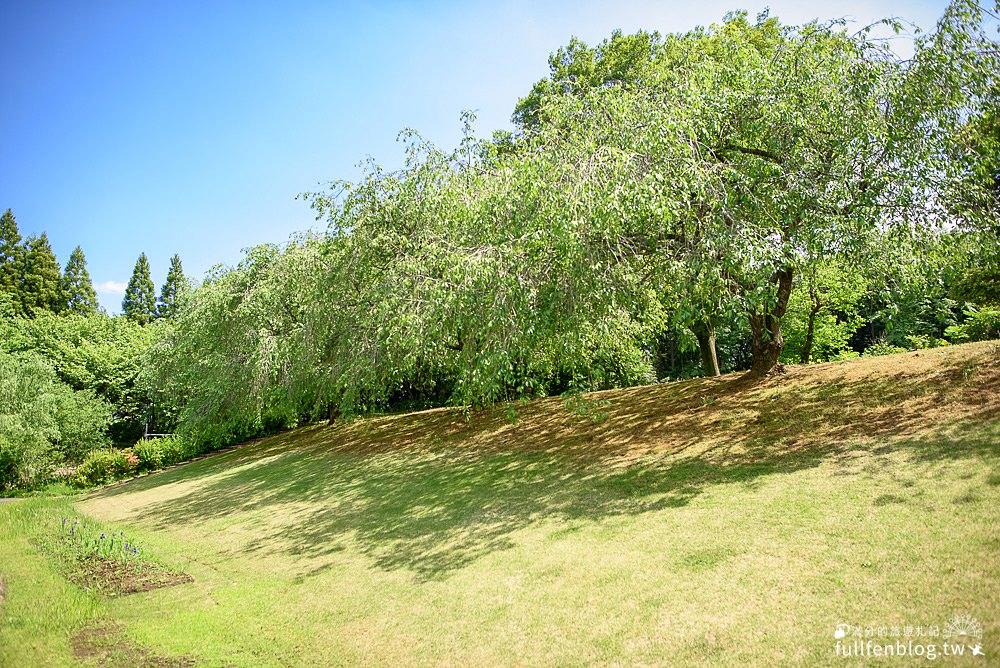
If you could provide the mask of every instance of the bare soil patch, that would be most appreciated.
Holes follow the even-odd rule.
[[[82,661],[104,667],[177,668],[185,668],[197,665],[191,657],[167,657],[156,655],[148,649],[132,642],[124,634],[122,625],[112,622],[98,620],[83,627],[73,635],[70,642],[74,657]]]
[[[187,583],[193,581],[190,575],[170,571],[154,563],[145,563],[140,567],[133,565],[123,565],[117,561],[90,556],[75,560],[68,576],[71,581],[80,586],[112,598]]]

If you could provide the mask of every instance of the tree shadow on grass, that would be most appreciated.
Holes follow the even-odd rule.
[[[987,357],[980,360],[971,382],[965,357],[912,366],[892,376],[857,377],[859,370],[834,366],[749,386],[736,376],[615,392],[605,420],[594,423],[568,413],[557,398],[524,405],[514,425],[500,411],[484,412],[467,421],[448,409],[368,419],[333,427],[312,427],[269,438],[251,446],[96,494],[107,498],[179,483],[177,492],[137,506],[134,513],[156,528],[169,529],[241,513],[252,514],[255,536],[237,548],[242,554],[284,552],[321,560],[353,544],[384,570],[406,569],[422,580],[443,577],[477,559],[515,545],[515,532],[543,519],[598,521],[682,506],[715,484],[757,485],[765,476],[793,472],[865,453],[877,456],[900,450],[918,460],[979,457],[997,467],[1000,456],[1000,368]]]

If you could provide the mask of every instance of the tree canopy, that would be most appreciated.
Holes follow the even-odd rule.
[[[550,125],[574,141],[585,133],[623,122],[617,146],[611,137],[596,136],[591,142],[633,153],[637,169],[621,191],[635,190],[623,214],[644,219],[646,237],[660,240],[657,246],[642,246],[639,253],[668,256],[692,301],[688,323],[699,325],[717,309],[731,307],[744,314],[753,333],[754,373],[765,374],[778,359],[783,342],[780,326],[795,277],[813,262],[851,262],[860,272],[871,254],[865,245],[908,246],[938,231],[967,174],[952,156],[963,148],[957,140],[966,118],[987,109],[997,52],[982,28],[982,12],[974,3],[953,3],[933,33],[917,41],[914,60],[901,61],[881,42],[862,32],[849,35],[840,23],[781,26],[775,18],[762,15],[752,24],[743,13],[730,14],[721,25],[681,35],[615,35],[594,50],[576,40],[551,58],[552,74],[536,86],[514,114],[528,145]],[[615,117],[614,105],[638,105],[628,120]]]
[[[703,353],[714,353],[716,338],[725,341],[727,359],[704,355],[708,372],[738,368],[763,376],[782,359],[806,362],[878,343],[877,337],[915,336],[933,342],[964,313],[959,302],[935,291],[932,305],[913,298],[932,266],[946,271],[950,240],[966,233],[981,247],[982,209],[958,204],[981,162],[968,139],[972,120],[988,116],[998,69],[995,44],[984,33],[982,13],[973,2],[954,2],[934,30],[916,41],[914,58],[901,59],[869,31],[850,32],[842,21],[786,27],[773,17],[731,13],[719,24],[681,34],[616,34],[594,49],[575,39],[551,58],[552,73],[516,106],[517,132],[488,141],[476,138],[467,114],[462,142],[453,151],[436,147],[412,130],[401,133],[406,162],[396,171],[369,162],[361,179],[303,195],[328,227],[325,233],[299,236],[287,245],[251,248],[239,266],[214,269],[154,347],[155,387],[177,407],[181,426],[218,443],[272,426],[421,401],[474,407],[526,397],[639,383],[656,380],[667,344],[673,354],[700,341]]]

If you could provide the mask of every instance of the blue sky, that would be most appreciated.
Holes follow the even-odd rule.
[[[411,126],[445,147],[457,142],[461,110],[476,110],[480,135],[508,127],[514,105],[547,70],[547,56],[574,35],[593,44],[617,29],[674,32],[719,21],[727,10],[742,8],[754,15],[766,5],[785,23],[847,16],[862,26],[884,16],[901,16],[930,29],[947,3],[896,1],[751,2],[706,0],[697,3],[652,1],[376,2],[84,2],[33,0],[0,4],[0,209],[13,208],[23,237],[46,231],[62,265],[76,245],[82,246],[103,307],[119,312],[124,285],[140,252],[149,255],[155,284],[161,286],[172,254],[180,253],[187,275],[197,279],[216,263],[238,263],[243,248],[266,242],[285,242],[293,232],[322,226],[296,194],[333,179],[358,177],[357,163],[369,156],[392,168],[402,155],[395,139],[400,129]]]

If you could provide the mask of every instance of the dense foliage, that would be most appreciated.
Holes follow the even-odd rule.
[[[105,451],[108,446],[126,446],[135,443],[148,427],[159,428],[172,418],[171,409],[153,405],[153,389],[148,378],[146,353],[156,337],[159,324],[146,328],[128,317],[111,317],[99,309],[82,248],[76,247],[61,274],[45,233],[22,241],[13,213],[9,210],[0,219],[0,351],[2,371],[0,407],[0,489],[38,484],[58,466],[79,464],[91,451]],[[181,270],[180,259],[175,256],[164,289],[163,316],[176,315],[189,288]]]
[[[215,269],[155,349],[161,402],[179,407],[178,427],[214,445],[306,420],[430,403],[472,407],[524,397],[639,383],[703,371],[747,369],[758,376],[779,362],[821,361],[893,346],[937,346],[986,329],[953,329],[978,319],[988,299],[953,296],[964,280],[982,287],[972,254],[992,243],[991,211],[969,193],[994,187],[979,175],[995,157],[985,134],[996,84],[996,45],[983,31],[982,11],[972,2],[950,4],[936,30],[916,40],[914,58],[903,61],[866,30],[850,34],[841,23],[782,26],[774,17],[731,14],[719,25],[682,34],[616,34],[594,49],[576,40],[551,58],[552,71],[515,109],[516,132],[477,140],[466,115],[464,139],[454,151],[440,150],[411,130],[401,134],[407,160],[397,172],[369,164],[361,180],[303,196],[329,226],[325,234],[298,237],[285,247],[257,246],[237,267]]]
[[[901,59],[868,29],[850,33],[842,22],[784,26],[775,17],[731,13],[719,24],[681,34],[616,33],[595,48],[575,40],[552,56],[550,73],[514,109],[515,132],[476,138],[471,114],[463,115],[463,139],[454,150],[441,150],[410,129],[401,133],[405,163],[394,172],[369,162],[361,178],[302,196],[328,228],[293,238],[286,246],[258,245],[235,267],[216,266],[197,289],[190,288],[176,255],[157,303],[145,254],[139,257],[118,319],[94,313],[82,251],[74,254],[61,281],[45,236],[22,243],[11,212],[0,221],[0,311],[21,317],[6,321],[2,351],[35,355],[70,392],[87,392],[113,410],[106,434],[119,444],[132,443],[145,425],[181,432],[192,453],[311,420],[348,417],[359,412],[447,404],[468,410],[499,402],[742,369],[759,378],[781,362],[806,363],[997,336],[998,277],[996,108],[1000,57],[977,4],[960,0],[950,4],[935,30],[915,40],[913,58]],[[92,482],[135,470],[120,453],[92,454],[79,480]],[[136,461],[164,460],[150,444],[135,448]]]
[[[40,356],[28,353],[16,355],[0,350],[0,492],[20,486],[29,486],[45,479],[57,464],[80,462],[89,451],[106,444],[105,429],[111,419],[111,407],[89,390],[76,391],[60,380],[50,366]]]

